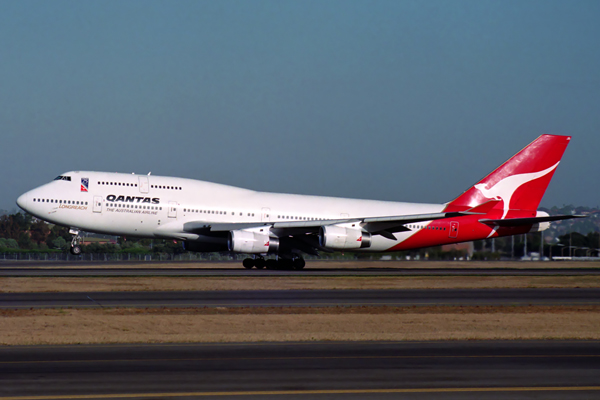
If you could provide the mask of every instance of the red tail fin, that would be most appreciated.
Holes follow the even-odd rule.
[[[536,210],[571,138],[570,136],[542,135],[460,196],[448,204],[445,211],[460,211],[480,205],[491,199],[502,200],[494,208],[503,210],[501,218],[505,218],[510,210]]]

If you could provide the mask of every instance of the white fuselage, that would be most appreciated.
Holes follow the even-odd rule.
[[[239,223],[302,221],[435,213],[443,210],[444,204],[407,203],[260,192],[219,184],[183,178],[117,173],[82,171],[71,171],[60,176],[64,179],[53,181],[23,194],[17,201],[19,206],[33,215],[46,221],[86,231],[116,235],[155,238],[170,238],[182,240],[196,240],[200,238],[197,234],[184,232],[183,225],[188,222]],[[376,235],[369,251],[384,251],[399,242]],[[394,234],[399,241],[409,238],[414,232],[402,232]],[[82,183],[87,179],[87,187]]]

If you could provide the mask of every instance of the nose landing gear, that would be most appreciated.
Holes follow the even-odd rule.
[[[80,245],[82,239],[79,235],[80,231],[77,229],[70,228],[69,233],[74,236],[73,237],[71,242],[70,253],[77,256],[81,255],[82,251]]]

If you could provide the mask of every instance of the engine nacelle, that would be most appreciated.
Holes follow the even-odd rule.
[[[256,232],[240,230],[233,231],[230,231],[228,241],[228,249],[233,252],[257,254],[264,253],[274,253],[278,251],[279,247],[279,239],[275,237],[270,237],[268,233]]]
[[[371,245],[371,233],[363,232],[359,229],[340,227],[342,226],[322,226],[320,230],[319,241],[321,246],[327,248],[344,250],[365,248],[369,248]]]

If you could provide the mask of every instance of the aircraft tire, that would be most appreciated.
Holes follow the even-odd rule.
[[[80,246],[76,245],[77,246],[72,246],[70,250],[70,253],[76,256],[77,256],[81,255],[82,251]]]
[[[305,266],[305,261],[303,258],[299,257],[299,258],[294,259],[292,263],[293,263],[293,268],[296,270],[302,270]]]
[[[243,260],[242,265],[247,269],[252,269],[254,266],[254,260],[251,258],[247,258]]]
[[[284,270],[288,270],[293,268],[293,261],[290,259],[282,259],[278,260],[278,269]]]
[[[278,265],[277,261],[274,259],[267,259],[265,263],[266,269],[273,270],[277,269]]]
[[[266,262],[264,258],[258,258],[254,260],[254,266],[258,269],[263,269],[265,266]]]

